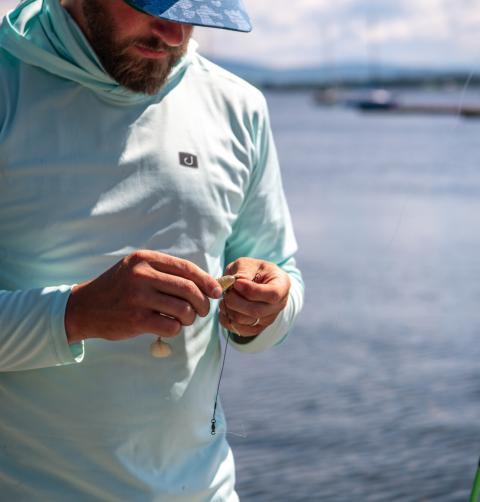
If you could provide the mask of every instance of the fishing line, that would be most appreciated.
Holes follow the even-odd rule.
[[[241,433],[228,431],[226,435],[230,435],[242,438],[242,439],[246,439],[248,436],[246,432],[244,423],[242,421],[241,425],[243,432]]]
[[[480,460],[479,460],[470,495],[469,502],[478,502],[479,497],[480,493]],[[465,101],[466,93],[470,84],[476,73],[476,69],[473,69],[470,74],[464,86],[463,87],[461,96],[459,104],[459,109],[458,113],[461,114],[463,107]]]
[[[213,411],[211,423],[211,434],[212,436],[216,435],[216,411],[218,402],[220,387],[224,369],[228,347],[230,339],[230,333],[227,333],[227,338],[225,346],[221,369],[220,371],[216,394]],[[239,437],[245,439],[248,437],[243,422],[241,424],[243,431],[242,433],[228,431],[227,434]]]
[[[216,435],[216,413],[218,402],[220,387],[224,369],[228,347],[231,335],[231,333],[227,331],[227,337],[225,345],[223,358],[220,372],[218,382],[214,405],[212,417],[211,422],[211,434],[212,436]],[[237,277],[233,275],[227,275],[217,279],[224,293],[230,289],[236,281]],[[246,438],[245,428],[243,425],[244,433],[236,433],[230,432],[230,434],[234,435],[239,437]],[[253,282],[259,282],[261,278],[261,274],[258,271],[253,278]]]
[[[464,103],[465,101],[466,93],[470,84],[473,79],[475,75],[476,71],[475,69],[472,69],[463,87],[459,102],[458,113],[458,115],[461,115],[463,108]],[[457,126],[458,128],[458,123]]]
[[[464,85],[463,85],[462,89],[458,103],[457,118],[461,118],[463,107],[465,103],[467,91],[476,73],[476,69],[472,69],[469,74]],[[409,205],[407,200],[405,200],[400,212],[397,222],[397,225],[387,246],[387,250],[392,246],[402,224],[404,216]],[[453,128],[454,129],[458,128],[461,123],[457,121]]]
[[[396,227],[386,247],[387,251],[393,246],[393,244],[403,222],[404,216],[408,205],[408,201],[406,200],[405,200],[402,207],[399,215],[398,218]]]
[[[216,435],[216,411],[218,403],[219,392],[226,359],[227,351],[230,339],[230,333],[228,333],[224,351],[223,359],[220,373],[217,388],[212,417],[211,424],[211,434],[212,436]],[[244,431],[240,433],[236,432],[228,431],[227,434],[246,439],[248,436],[246,432],[244,423],[242,421],[241,426]]]
[[[230,333],[227,332],[227,338],[224,350],[223,360],[219,377],[216,394],[213,411],[211,422],[211,434],[212,436],[216,435],[216,412],[218,401],[220,387],[221,381],[223,374],[228,347],[230,339]]]
[[[466,98],[467,91],[473,79],[478,71],[478,68],[474,67],[471,71],[463,86],[459,101],[458,107],[457,118],[461,118]],[[469,499],[469,502],[478,502],[479,497],[480,493],[480,460],[479,460],[476,471]],[[454,130],[458,128],[460,124],[459,122],[454,126]]]
[[[469,87],[471,83],[477,72],[477,71],[474,67],[470,72],[463,86],[458,103],[457,118],[462,118],[462,113],[466,98],[466,94]],[[398,218],[396,227],[387,245],[386,250],[390,249],[393,245],[396,237],[402,225],[405,214],[409,208],[409,204],[408,200],[404,200],[400,213]],[[452,127],[452,129],[457,129],[461,123],[458,120]]]
[[[460,127],[460,123],[459,119],[463,118],[463,112],[467,97],[467,92],[474,78],[478,72],[478,68],[473,68],[470,72],[462,88],[458,102],[458,107],[456,115],[457,122],[451,126],[451,131],[454,131]],[[408,200],[404,200],[397,222],[396,226],[387,245],[387,250],[393,247],[396,238],[402,226],[405,214],[410,205]],[[480,497],[480,460],[479,460],[472,485],[469,502],[478,502]]]

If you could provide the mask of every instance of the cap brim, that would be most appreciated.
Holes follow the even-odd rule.
[[[174,22],[182,23],[191,25],[223,29],[242,32],[250,32],[252,28],[250,20],[241,0],[206,0],[201,2],[188,0],[124,0],[127,4],[140,11],[159,18]]]

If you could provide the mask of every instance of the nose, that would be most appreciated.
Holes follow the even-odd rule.
[[[153,19],[151,28],[152,34],[158,37],[166,44],[172,47],[177,47],[182,45],[186,40],[191,29],[189,25],[162,20],[162,19]]]

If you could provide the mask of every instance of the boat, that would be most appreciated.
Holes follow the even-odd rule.
[[[350,106],[363,111],[390,111],[397,108],[401,105],[390,91],[383,89],[374,89],[376,90],[369,91],[367,95],[363,97],[352,98],[346,103]]]

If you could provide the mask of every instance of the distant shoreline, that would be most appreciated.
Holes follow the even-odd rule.
[[[397,89],[408,90],[450,90],[461,89],[468,83],[469,88],[480,89],[480,75],[475,75],[463,73],[430,77],[400,77],[368,80],[363,79],[330,80],[319,82],[300,82],[276,82],[269,79],[246,79],[260,88],[268,90],[289,91],[341,89],[349,90],[369,88]]]

